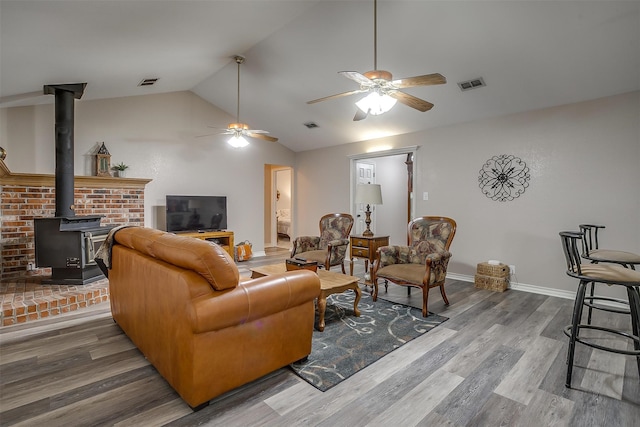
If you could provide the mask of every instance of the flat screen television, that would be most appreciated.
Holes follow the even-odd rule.
[[[176,195],[166,195],[166,231],[171,232],[218,231],[227,229],[227,200],[226,196],[198,196]]]

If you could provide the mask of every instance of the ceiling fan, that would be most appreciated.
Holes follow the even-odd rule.
[[[434,85],[446,83],[446,78],[438,73],[393,80],[390,72],[377,69],[377,0],[374,0],[374,70],[366,72],[362,74],[356,71],[341,71],[340,74],[360,84],[360,88],[355,90],[308,101],[307,105],[331,99],[362,93],[369,94],[356,103],[359,109],[354,117],[354,121],[364,120],[369,114],[376,115],[383,114],[391,109],[397,101],[422,112],[430,110],[434,104],[398,90],[415,86]]]
[[[268,131],[250,129],[248,125],[240,122],[239,115],[240,117],[240,64],[244,63],[245,57],[238,55],[234,56],[238,69],[237,74],[238,78],[237,79],[238,84],[237,91],[237,106],[236,123],[230,123],[226,129],[221,134],[233,135],[228,141],[229,144],[236,148],[244,147],[249,144],[244,137],[248,137],[261,139],[272,142],[278,141],[278,138],[266,135]],[[210,126],[210,128],[221,129]]]

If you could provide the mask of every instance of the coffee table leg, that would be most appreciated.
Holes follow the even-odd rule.
[[[361,291],[358,285],[358,283],[357,282],[353,288],[354,292],[355,290],[356,295],[354,303],[354,313],[356,317],[360,317],[360,312],[358,308],[358,304],[361,298]]]
[[[324,295],[320,295],[318,299],[318,304],[319,320],[317,328],[320,332],[324,331],[325,325],[325,320],[326,300],[326,296]]]

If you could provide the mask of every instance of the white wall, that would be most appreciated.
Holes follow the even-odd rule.
[[[416,215],[442,215],[454,218],[459,226],[451,248],[453,255],[448,272],[473,277],[478,262],[495,259],[517,266],[514,282],[569,292],[575,290],[576,280],[567,277],[558,231],[577,229],[578,224],[589,222],[607,225],[600,242],[604,246],[640,253],[640,126],[640,92],[634,92],[591,101],[428,130],[423,132],[298,153],[296,157],[296,219],[298,235],[314,232],[318,215],[323,212],[348,210],[349,206],[349,157],[379,145],[395,148],[419,145],[415,162],[415,195],[429,191],[429,201],[416,200]],[[530,185],[522,196],[510,202],[496,202],[484,196],[478,186],[479,171],[486,160],[499,154],[512,154],[524,160],[530,169]]]
[[[236,240],[250,240],[254,245],[254,252],[263,250],[263,235],[264,163],[293,166],[294,153],[281,145],[254,139],[249,147],[240,150],[229,147],[225,138],[206,126],[226,127],[234,118],[190,92],[175,92],[166,94],[140,96],[91,101],[75,101],[75,175],[92,175],[93,152],[98,142],[104,141],[112,156],[112,164],[123,162],[129,165],[128,177],[152,178],[145,191],[145,226],[163,228],[165,198],[166,194],[228,195],[228,228],[235,232]],[[0,133],[0,143],[8,152],[6,163],[11,171],[17,173],[55,173],[54,106],[50,105],[0,109],[0,123],[7,123],[7,129]],[[208,137],[196,138],[204,134],[214,134]]]

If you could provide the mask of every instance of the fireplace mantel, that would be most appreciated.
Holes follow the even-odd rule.
[[[76,187],[89,188],[103,188],[107,189],[114,188],[143,188],[152,180],[144,178],[121,178],[109,177],[87,176],[74,176],[74,182]],[[0,185],[14,185],[37,186],[55,186],[55,174],[12,173],[8,168],[4,161],[0,159]]]

